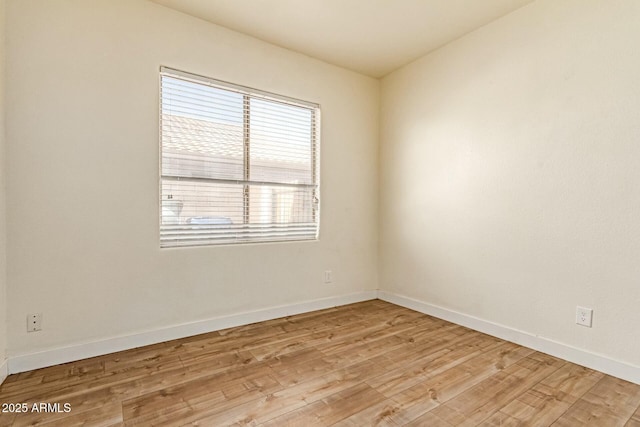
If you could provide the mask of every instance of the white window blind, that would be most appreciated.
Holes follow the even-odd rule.
[[[161,206],[160,235],[161,247],[167,247],[317,239],[319,224],[319,129],[320,111],[318,105],[292,99],[162,67],[160,75],[161,171]]]

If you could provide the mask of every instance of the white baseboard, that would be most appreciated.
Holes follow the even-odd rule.
[[[0,386],[8,376],[8,361],[9,360],[5,359],[0,363]]]
[[[424,302],[408,297],[384,291],[378,291],[378,298],[385,301],[445,320],[490,335],[557,357],[640,385],[640,367],[612,359],[606,356],[591,352],[512,328]]]
[[[110,338],[98,341],[84,343],[32,353],[11,356],[8,361],[8,373],[12,374],[74,361],[172,340],[214,331],[278,318],[298,314],[364,301],[377,298],[377,290],[371,290],[351,294],[308,301],[283,306],[279,306],[248,312],[198,321],[130,335]],[[7,364],[3,364],[6,372]]]

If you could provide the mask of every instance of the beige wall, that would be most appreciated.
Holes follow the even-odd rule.
[[[381,143],[380,255],[382,260],[380,285],[383,289],[640,366],[640,342],[637,338],[640,297],[640,166],[640,56],[637,49],[640,38],[640,2],[633,0],[539,0],[442,48],[386,77],[382,82]],[[593,329],[574,325],[576,304],[594,308]]]
[[[5,101],[4,103],[5,81],[5,0],[0,0],[0,367],[4,363],[6,356],[7,342],[6,311],[7,307],[6,294],[6,192],[5,180],[6,172],[5,149]]]
[[[379,82],[141,0],[42,1],[22,0],[8,2],[7,128],[8,156],[12,161],[8,176],[9,284],[9,352],[15,355],[230,314],[377,288],[377,157]],[[322,209],[320,241],[312,242],[159,250],[158,222],[158,66],[171,67],[322,104]],[[43,312],[43,332],[25,333],[25,315],[32,312]],[[323,270],[332,269],[335,283],[323,285]]]

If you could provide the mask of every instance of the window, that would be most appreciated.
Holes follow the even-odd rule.
[[[319,105],[312,104],[162,67],[160,75],[161,170],[160,243],[164,247],[303,240],[317,239],[319,224]]]

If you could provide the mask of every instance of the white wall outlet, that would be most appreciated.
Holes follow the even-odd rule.
[[[27,317],[27,332],[31,332],[40,331],[42,328],[42,315],[41,313],[37,313],[35,314],[29,314]]]
[[[578,306],[576,308],[576,324],[588,327],[592,327],[592,317],[593,311],[591,308],[587,308]]]
[[[326,270],[324,273],[324,282],[325,284],[332,283],[332,278],[333,278],[331,270]]]

